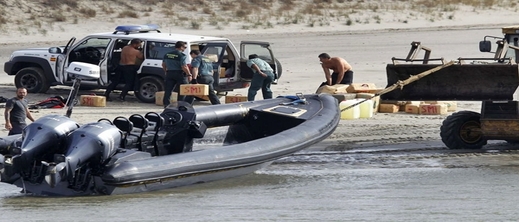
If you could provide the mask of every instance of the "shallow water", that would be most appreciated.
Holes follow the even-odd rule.
[[[272,165],[254,174],[237,178],[162,191],[130,195],[65,198],[51,198],[22,196],[17,188],[5,184],[0,185],[0,221],[277,221],[478,221],[515,220],[515,207],[519,178],[518,154],[499,151],[482,153],[446,152],[443,148],[417,151],[408,147],[399,153],[385,147],[377,151],[366,149],[341,152],[305,151],[277,161]]]
[[[486,153],[468,152],[448,153],[438,141],[433,144],[406,143],[383,147],[363,145],[361,149],[341,150],[340,145],[334,144],[338,149],[325,152],[314,150],[329,150],[326,145],[320,144],[304,152],[285,158],[254,174],[237,178],[162,191],[131,195],[64,198],[49,198],[22,196],[19,188],[0,183],[0,221],[180,221],[480,221],[516,221],[516,197],[519,181],[519,155],[515,153],[504,153],[500,151],[490,151]],[[433,57],[443,57],[448,60],[464,57],[493,56],[489,54],[481,55],[477,49],[477,43],[486,35],[499,35],[501,30],[497,27],[490,29],[421,30],[415,31],[396,30],[379,32],[327,34],[319,33],[300,34],[295,42],[293,36],[278,35],[234,37],[233,42],[244,40],[258,39],[273,42],[277,57],[283,64],[284,76],[297,75],[297,79],[291,80],[289,88],[281,77],[276,93],[294,93],[292,87],[301,86],[312,88],[323,79],[317,56],[319,52],[325,52],[346,58],[354,67],[357,82],[373,82],[382,87],[386,82],[384,70],[391,57],[405,57],[411,41],[421,41],[424,45],[433,49]],[[12,83],[12,76],[0,76],[1,83]],[[8,54],[13,50],[18,46],[7,46],[0,50]],[[389,138],[386,133],[372,137]],[[300,64],[313,64],[310,68]]]

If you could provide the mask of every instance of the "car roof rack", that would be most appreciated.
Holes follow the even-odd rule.
[[[116,34],[120,32],[124,33],[127,35],[131,33],[146,33],[151,31],[155,31],[159,33],[160,33],[159,26],[155,24],[147,24],[143,25],[121,25],[116,27],[114,32],[112,33],[115,34]]]

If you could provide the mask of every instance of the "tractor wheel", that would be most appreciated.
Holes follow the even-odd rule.
[[[470,111],[460,111],[449,116],[444,120],[440,129],[440,135],[442,140],[446,146],[450,149],[481,149],[483,145],[486,145],[487,141],[483,137],[481,130],[481,126],[480,121],[481,115],[478,113]]]

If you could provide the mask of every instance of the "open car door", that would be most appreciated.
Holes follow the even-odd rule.
[[[213,86],[217,89],[220,83],[220,75],[221,67],[223,60],[223,56],[228,43],[224,42],[210,42],[212,43],[208,43],[201,49],[201,54],[207,57],[212,61],[213,65],[213,74],[214,82]],[[229,81],[227,82],[231,82],[233,81]]]
[[[257,54],[263,60],[270,64],[273,69],[275,74],[277,74],[278,66],[277,68],[276,60],[270,46],[270,42],[250,41],[242,41],[240,45],[240,70],[239,75],[241,79],[250,81],[253,77],[253,73],[252,69],[248,67],[246,63],[249,55],[253,54]]]
[[[68,75],[65,69],[66,59],[70,48],[77,38],[73,37],[68,41],[68,42],[64,49],[62,53],[59,54],[56,58],[56,68],[55,75],[56,79],[60,84],[64,84],[65,81],[67,81],[67,77]]]
[[[89,37],[79,41],[79,42],[73,45],[68,45],[66,53],[63,54],[67,56],[59,62],[64,63],[59,66],[63,69],[59,72],[62,74],[61,78],[63,78],[67,83],[69,79],[68,74],[66,70],[71,62],[80,62],[87,63],[100,66],[100,79],[96,80],[95,83],[100,85],[108,85],[107,61],[106,50],[113,46],[111,38],[93,37]],[[93,83],[92,81],[84,81]]]
[[[99,64],[100,70],[100,77],[98,80],[98,84],[102,86],[108,86],[110,82],[109,81],[109,77],[111,73],[109,72],[109,68],[111,68],[111,63],[110,65],[112,55],[111,52],[113,52],[113,48],[115,44],[114,41],[110,41],[110,43],[108,44],[106,49],[100,60]]]

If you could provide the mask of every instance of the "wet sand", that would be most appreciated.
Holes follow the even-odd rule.
[[[514,195],[519,181],[516,149],[498,141],[492,143],[482,151],[451,151],[446,149],[439,139],[439,128],[446,115],[426,116],[401,113],[391,114],[378,113],[371,119],[343,120],[333,135],[321,143],[295,155],[277,161],[271,166],[255,174],[233,179],[157,192],[109,197],[49,198],[21,197],[18,189],[0,183],[0,221],[242,221],[473,221],[514,221],[516,199]],[[325,79],[316,56],[322,52],[346,58],[353,66],[355,73],[354,82],[370,82],[382,87],[386,84],[385,67],[393,57],[405,57],[412,41],[419,41],[433,50],[432,55],[452,60],[461,57],[493,56],[478,52],[478,42],[486,35],[500,36],[500,26],[477,28],[467,26],[454,28],[430,28],[406,30],[376,30],[353,32],[302,33],[297,36],[297,41],[289,34],[271,34],[234,35],[229,37],[236,43],[242,40],[260,40],[272,42],[276,55],[283,65],[283,76],[278,85],[273,86],[274,95],[310,93]],[[138,103],[132,96],[128,102],[110,102],[105,108],[77,107],[71,116],[79,123],[87,123],[103,117],[112,119],[118,116],[162,110],[159,105]],[[68,87],[55,87],[46,94],[30,94],[28,98],[34,102],[56,95],[68,95]],[[1,76],[0,96],[14,95],[13,77]],[[16,43],[0,49],[3,60],[14,49],[42,45],[35,43]],[[479,102],[458,102],[458,110],[479,111]],[[64,109],[34,110],[35,118],[52,113],[65,114]],[[102,94],[103,90],[81,91],[81,94]],[[61,45],[65,42],[50,42],[50,45]],[[210,105],[206,101],[195,105]],[[0,132],[0,136],[8,134],[5,130]],[[235,92],[244,94],[246,89]]]

